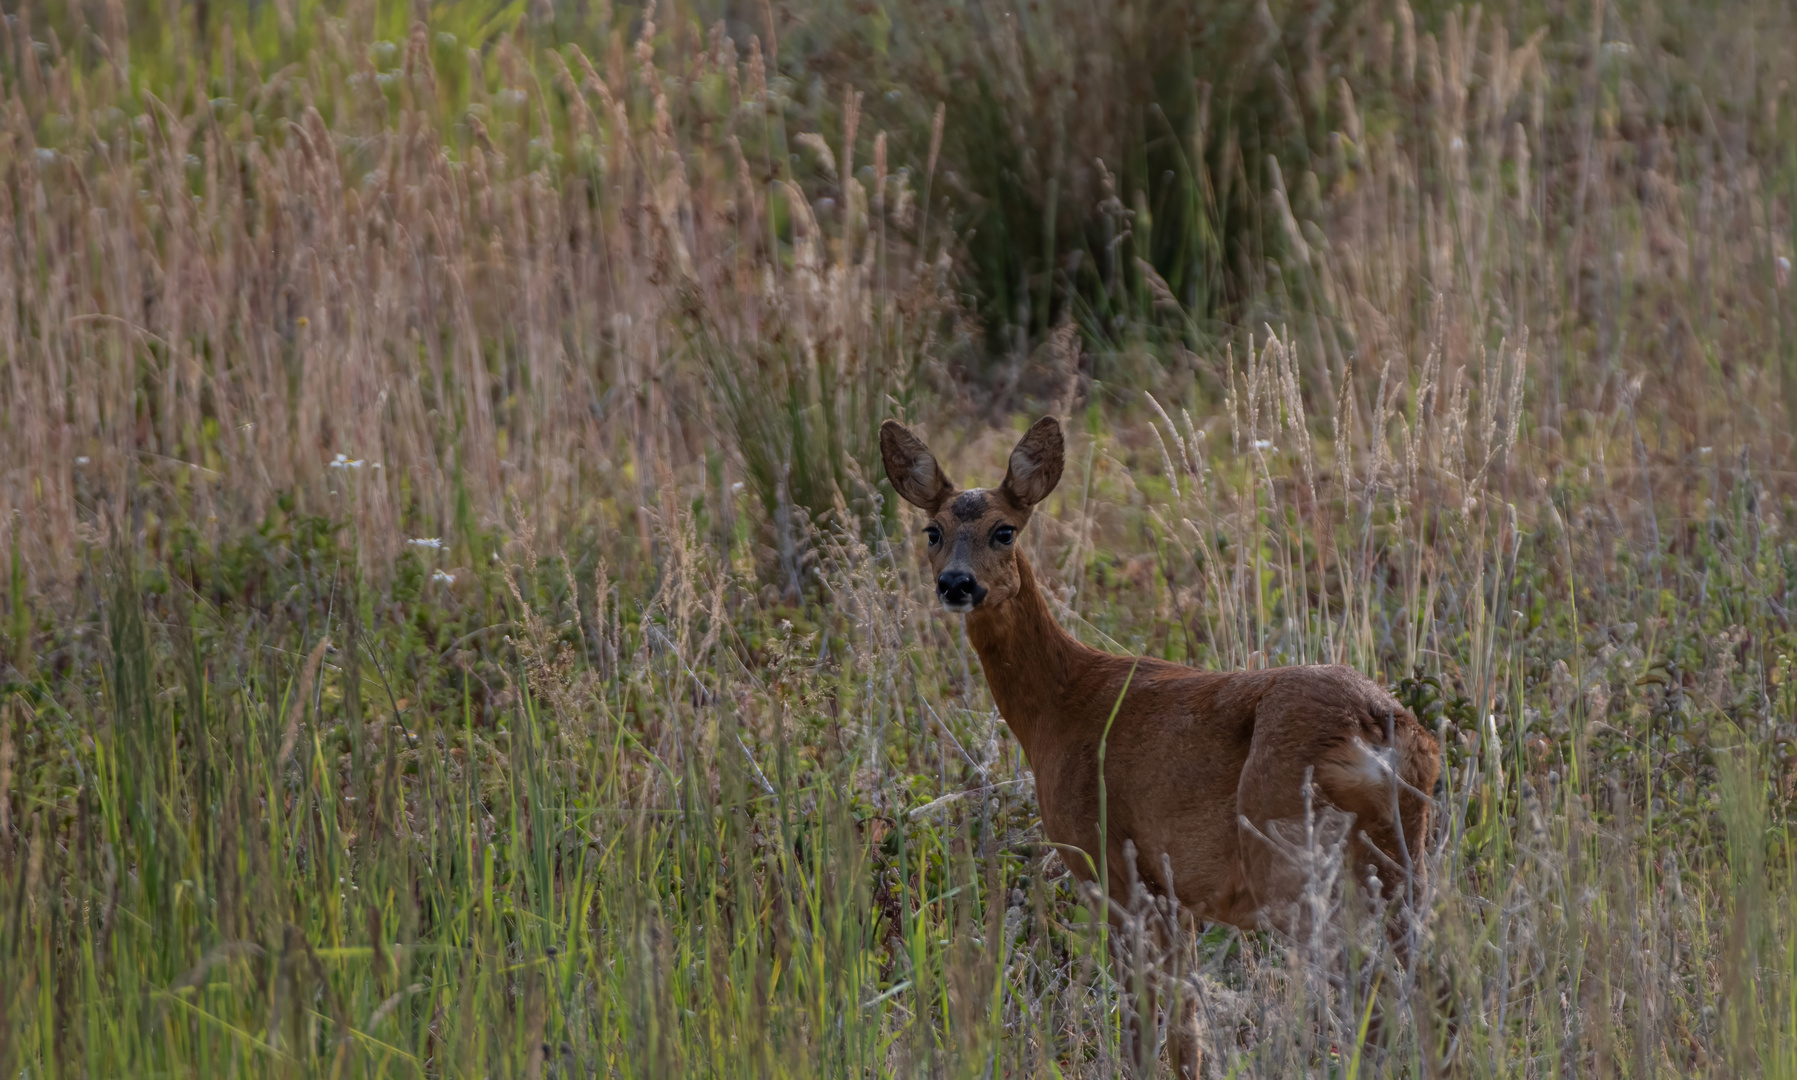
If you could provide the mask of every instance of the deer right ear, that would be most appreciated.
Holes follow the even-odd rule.
[[[889,479],[900,496],[914,505],[932,514],[955,489],[924,442],[897,421],[888,419],[881,425],[880,442],[883,461]]]
[[[1009,502],[1020,510],[1026,510],[1045,499],[1054,489],[1062,475],[1064,448],[1063,437],[1058,421],[1051,417],[1044,417],[1034,424],[1015,447],[1009,459],[1008,472],[999,490]]]

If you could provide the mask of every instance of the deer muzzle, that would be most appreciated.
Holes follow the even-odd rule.
[[[938,577],[937,588],[938,596],[946,610],[957,613],[968,613],[983,600],[989,590],[979,585],[972,574],[964,570],[947,569]]]

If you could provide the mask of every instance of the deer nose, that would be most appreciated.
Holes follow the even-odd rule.
[[[976,581],[972,574],[961,570],[947,570],[939,576],[937,583],[939,597],[944,601],[950,603],[960,603],[971,599],[976,589]]]

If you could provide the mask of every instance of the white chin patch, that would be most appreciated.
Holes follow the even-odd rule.
[[[945,610],[951,613],[958,613],[963,614],[971,612],[974,607],[973,600],[969,599],[956,602],[942,601],[943,606]]]

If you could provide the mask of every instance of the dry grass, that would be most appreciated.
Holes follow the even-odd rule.
[[[348,525],[365,568],[387,572],[407,535],[445,535],[502,524],[514,502],[554,539],[573,527],[613,529],[672,494],[671,477],[705,451],[721,454],[720,424],[750,434],[729,390],[714,395],[685,321],[701,308],[720,347],[759,369],[724,372],[754,385],[789,369],[794,409],[838,408],[856,394],[869,402],[829,427],[875,424],[931,330],[936,274],[919,265],[924,227],[911,181],[888,168],[879,133],[859,132],[872,179],[856,180],[857,130],[787,133],[788,82],[769,79],[759,56],[719,37],[701,52],[673,31],[674,72],[661,71],[652,45],[613,35],[609,56],[533,50],[508,34],[471,50],[417,24],[405,41],[374,46],[320,10],[316,45],[301,64],[268,71],[227,46],[199,88],[174,91],[172,105],[124,85],[125,35],[60,55],[37,49],[10,82],[4,292],[18,299],[6,312],[8,477],[0,511],[34,585],[66,580],[80,561],[81,506],[118,516],[136,494],[134,527],[159,556],[177,547],[169,505],[211,545],[264,519],[279,497]],[[867,436],[832,430],[815,456],[865,448]],[[830,194],[814,205],[794,173],[823,173]],[[803,445],[778,454],[780,467],[808,467]]]
[[[1163,964],[1200,994],[1216,1076],[1797,1076],[1797,862],[1792,406],[1797,404],[1791,12],[1769,4],[1413,12],[1399,0],[1345,11],[1322,45],[1262,56],[1303,149],[1249,163],[1228,110],[1192,111],[1180,215],[1129,189],[1142,163],[1110,162],[1087,196],[1106,272],[1035,279],[1015,333],[966,300],[980,267],[959,228],[1009,191],[977,188],[976,126],[885,91],[891,68],[799,83],[834,9],[772,12],[711,31],[690,11],[438,6],[416,27],[396,4],[215,13],[209,50],[114,3],[19,15],[0,49],[0,543],[11,554],[0,750],[0,1075],[1113,1075],[1120,989],[1090,911],[1041,840],[1026,763],[996,716],[958,623],[929,607],[905,512],[882,494],[870,441],[887,413],[919,419],[961,480],[990,479],[1030,410],[1071,417],[1067,478],[1025,538],[1064,621],[1091,642],[1219,667],[1346,661],[1395,686],[1449,749],[1412,963],[1399,962],[1338,881],[1331,831],[1311,831],[1316,932],[1295,940],[1217,930]],[[1147,53],[1049,13],[1016,35],[1015,81],[973,95],[1021,125],[1078,105],[1024,94],[1040,71],[1098,72]],[[921,13],[893,8],[913,55],[961,55]],[[1195,258],[1232,285],[1195,290]],[[1038,336],[1043,309],[1081,319]]]

